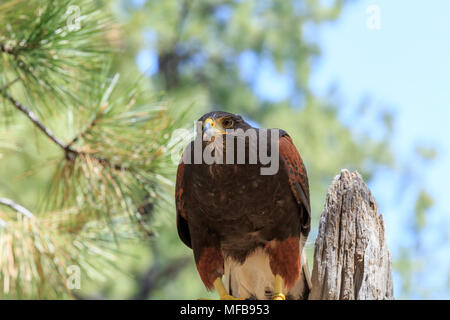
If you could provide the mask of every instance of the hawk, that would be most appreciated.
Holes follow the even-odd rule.
[[[201,279],[208,290],[216,289],[221,299],[307,299],[311,287],[304,247],[310,228],[310,206],[308,177],[302,159],[291,138],[285,131],[278,129],[260,129],[252,127],[241,116],[221,111],[206,113],[198,121],[202,128],[198,135],[185,149],[177,170],[175,195],[177,228],[180,239],[192,249],[196,266]],[[272,174],[262,174],[262,170],[270,165],[259,158],[255,162],[251,154],[265,147],[278,165],[278,170]],[[221,155],[223,161],[196,161],[196,155],[204,156],[209,147],[212,157]]]

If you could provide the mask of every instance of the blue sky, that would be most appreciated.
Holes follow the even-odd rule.
[[[362,99],[369,95],[373,108],[393,111],[395,116],[392,146],[400,163],[409,165],[418,172],[415,185],[401,186],[401,177],[390,172],[380,172],[370,186],[386,219],[387,239],[394,256],[399,253],[400,246],[412,245],[413,240],[405,225],[410,221],[418,188],[425,186],[434,197],[435,205],[428,215],[428,225],[422,239],[423,245],[421,256],[425,261],[423,272],[413,279],[413,286],[420,288],[412,297],[450,298],[449,286],[450,252],[449,234],[450,230],[450,207],[448,181],[450,174],[450,141],[449,137],[450,99],[450,43],[449,39],[450,25],[450,1],[436,0],[432,2],[399,0],[357,1],[347,6],[338,21],[322,26],[317,34],[323,56],[316,64],[311,81],[312,88],[318,95],[325,95],[331,85],[336,84],[339,92],[340,103],[352,109],[357,107]],[[434,147],[438,150],[438,159],[429,163],[422,163],[414,153],[418,143]],[[369,29],[366,24],[369,14],[365,11],[369,5],[377,5],[380,10],[380,30]],[[401,284],[399,277],[395,276],[396,294]],[[343,120],[349,123],[355,120],[342,114]],[[398,198],[398,187],[404,188],[401,199]]]
[[[370,97],[370,108],[376,115],[381,110],[388,110],[394,113],[394,131],[392,146],[400,168],[406,165],[411,168],[412,172],[380,170],[371,183],[370,187],[385,217],[387,241],[395,259],[400,253],[400,247],[414,247],[415,240],[409,226],[414,216],[414,206],[418,191],[424,186],[434,198],[435,205],[427,214],[427,226],[420,241],[422,245],[418,259],[422,264],[421,269],[412,277],[412,285],[415,289],[412,298],[450,298],[450,198],[447,184],[450,177],[450,141],[449,137],[450,101],[450,18],[450,0],[423,1],[393,0],[366,1],[360,0],[347,5],[338,21],[320,26],[317,32],[306,33],[312,40],[318,42],[322,51],[322,57],[315,63],[310,83],[312,89],[318,96],[326,96],[331,87],[337,87],[339,105],[344,106],[340,115],[343,121],[353,128],[357,122],[352,111],[356,109],[366,97]],[[244,52],[238,61],[243,79],[252,83],[255,93],[264,99],[274,101],[286,99],[292,93],[293,83],[289,76],[278,74],[270,60],[266,59],[257,64],[253,52]],[[144,30],[147,46],[137,55],[136,60],[141,70],[150,76],[157,72],[156,35],[152,30]],[[419,144],[436,148],[439,157],[430,163],[419,159],[414,151]],[[366,9],[373,4],[379,8],[380,30],[370,30],[366,23],[370,16]],[[369,116],[363,123],[374,135],[381,134],[379,123]],[[394,286],[396,298],[401,296],[402,279],[394,272]],[[133,0],[138,7],[146,0]],[[412,180],[404,179],[412,175]]]

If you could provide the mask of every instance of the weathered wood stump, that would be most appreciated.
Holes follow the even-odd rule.
[[[347,170],[342,170],[340,175],[336,177],[329,188],[324,209],[320,221],[318,235],[315,243],[314,262],[312,277],[312,289],[308,299],[343,300],[360,300],[393,299],[392,269],[392,259],[385,240],[385,229],[383,216],[378,214],[377,203],[358,172],[351,173]]]

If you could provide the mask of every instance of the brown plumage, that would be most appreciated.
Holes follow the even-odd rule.
[[[301,157],[288,134],[281,129],[276,138],[279,154],[279,170],[273,175],[262,175],[260,168],[267,167],[258,160],[256,164],[249,163],[249,150],[253,147],[245,137],[245,164],[236,164],[237,142],[235,145],[234,164],[205,164],[194,164],[194,142],[188,145],[178,166],[175,198],[176,202],[178,234],[183,242],[193,250],[195,261],[200,277],[207,288],[211,289],[215,280],[225,274],[226,280],[225,286],[230,294],[244,298],[254,298],[259,299],[270,298],[273,291],[274,274],[279,274],[284,282],[284,289],[288,298],[297,299],[306,298],[309,291],[309,275],[303,250],[304,245],[310,229],[310,212],[309,189],[307,173]],[[238,115],[218,111],[206,114],[198,120],[203,123],[208,122],[221,126],[224,134],[227,129],[254,130],[259,133],[262,129],[253,128]],[[202,141],[202,150],[212,142]],[[223,151],[225,155],[227,150],[224,142]],[[274,133],[268,131],[268,136]]]

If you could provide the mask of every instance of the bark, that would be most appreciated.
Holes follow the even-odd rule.
[[[351,173],[347,170],[342,170],[340,175],[335,178],[328,190],[325,207],[320,220],[318,235],[315,243],[314,264],[312,275],[312,288],[309,299],[342,300],[368,300],[393,299],[392,269],[392,259],[385,240],[385,228],[383,216],[378,214],[377,203],[358,172]]]

